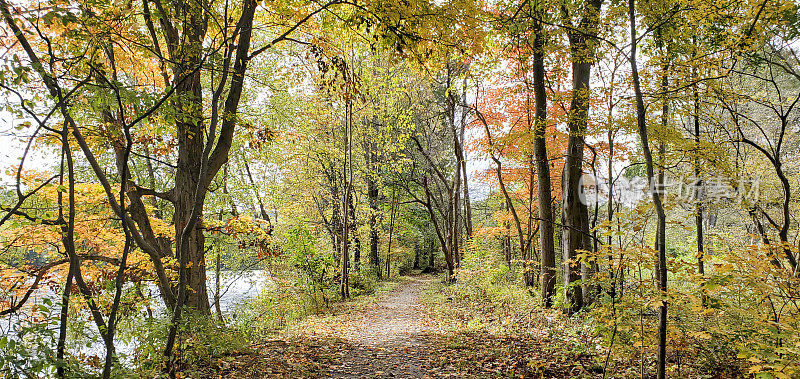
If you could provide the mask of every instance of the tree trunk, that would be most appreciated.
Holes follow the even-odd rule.
[[[391,251],[393,236],[395,222],[395,218],[397,209],[396,195],[393,190],[392,202],[391,205],[390,219],[389,232],[387,246],[386,269],[386,279],[391,278]]]
[[[572,92],[567,124],[569,136],[563,176],[562,221],[562,253],[565,266],[564,273],[565,298],[568,304],[567,313],[575,313],[583,307],[584,297],[582,288],[574,284],[581,279],[581,273],[589,274],[588,269],[583,269],[575,262],[577,251],[591,249],[587,246],[588,224],[588,209],[585,203],[581,201],[581,182],[583,160],[584,140],[587,131],[590,90],[591,68],[595,60],[596,38],[598,31],[598,20],[603,0],[591,0],[585,4],[579,25],[568,33],[572,65]],[[562,7],[562,20],[569,26],[573,23],[566,9]],[[580,266],[586,265],[581,261]]]
[[[352,191],[351,189],[349,196],[349,200],[348,202],[350,218],[349,232],[353,239],[354,248],[353,255],[353,267],[356,271],[360,271],[361,251],[361,241],[358,234],[358,229],[356,220],[355,206],[353,200]]]
[[[430,247],[428,259],[428,268],[431,272],[435,270],[435,243],[432,242]]]
[[[202,229],[202,221],[198,220],[195,227],[190,232],[188,242],[188,251],[186,275],[187,296],[185,305],[203,314],[210,314],[210,305],[208,299],[206,281],[205,250],[204,245],[205,239]],[[176,183],[191,183],[182,185],[178,184],[175,188],[187,188],[183,191],[177,191],[174,219],[176,238],[180,239],[181,231],[188,221],[192,211],[192,202],[195,194],[187,189],[196,187],[196,177],[189,176],[180,174],[180,166],[179,173],[176,177]],[[180,254],[177,248],[175,254]]]
[[[469,192],[468,178],[466,164],[466,153],[463,148],[465,140],[465,131],[467,122],[468,112],[466,111],[467,105],[467,79],[465,75],[463,80],[461,101],[462,109],[460,131],[460,143],[462,147],[461,161],[461,165],[463,181],[463,191],[464,215],[466,234],[467,238],[471,237],[473,232],[472,213],[471,202]]]
[[[697,264],[698,272],[701,276],[705,274],[704,263],[703,218],[702,190],[703,182],[701,178],[699,153],[700,151],[700,102],[698,88],[698,84],[693,84],[693,111],[695,154],[693,164],[695,178],[694,195],[695,205],[696,242],[697,244]],[[693,73],[696,81],[697,73],[697,69],[693,68]],[[693,44],[696,44],[696,36],[692,36]]]
[[[225,323],[221,308],[221,302],[220,302],[222,294],[221,293],[221,256],[222,254],[221,249],[217,249],[215,256],[215,267],[214,272],[215,276],[214,291],[214,306],[218,321],[220,322],[220,325],[225,325]],[[219,213],[219,219],[221,223],[223,219],[223,213],[221,210]],[[226,174],[223,181],[227,181],[227,176]],[[224,189],[226,184],[223,184]]]
[[[352,105],[348,96],[346,102],[344,129],[344,151],[343,180],[344,187],[343,189],[342,210],[343,220],[341,232],[342,237],[341,273],[340,292],[342,299],[347,299],[350,297],[349,288],[349,266],[350,262],[349,249],[349,204],[351,195],[352,169],[351,142],[351,127],[350,123],[351,119]]]
[[[184,42],[179,44],[175,41],[171,41],[170,46],[171,57],[177,61],[173,66],[176,78],[188,77],[176,83],[174,106],[178,109],[186,109],[185,113],[176,123],[178,147],[178,157],[175,186],[175,206],[173,218],[176,245],[180,240],[182,231],[189,221],[195,205],[202,211],[204,201],[195,204],[195,189],[204,194],[207,188],[198,188],[198,180],[201,174],[201,163],[203,159],[205,143],[205,125],[203,119],[203,97],[201,77],[201,70],[194,69],[202,62],[201,50],[207,24],[201,19],[202,10],[188,4],[179,11],[184,11],[189,18],[183,31]],[[189,233],[186,275],[187,294],[186,305],[204,314],[211,314],[206,287],[206,274],[203,227],[201,218]],[[176,259],[182,253],[176,248]]]
[[[541,271],[541,293],[544,307],[551,308],[555,294],[556,274],[555,260],[554,229],[552,206],[550,170],[546,142],[547,112],[547,97],[545,85],[544,48],[546,41],[545,33],[539,17],[534,22],[533,84],[535,104],[535,124],[533,147],[536,165],[538,188],[538,196],[539,230],[541,257],[540,263]],[[537,9],[536,14],[543,17],[543,10]]]
[[[437,219],[436,212],[433,207],[432,202],[432,194],[428,183],[427,176],[423,176],[423,187],[426,197],[426,201],[422,202],[425,206],[431,219],[436,236],[438,238],[448,271],[447,282],[451,282],[454,278],[454,271],[455,269],[451,247],[449,244],[449,236],[447,235],[449,228],[447,224],[448,220],[444,217],[442,217],[441,223]],[[433,259],[431,256],[431,266],[433,266]],[[445,222],[445,226],[440,224]]]
[[[73,282],[73,275],[74,269],[70,265],[62,294],[62,297],[59,322],[59,332],[57,344],[57,354],[56,358],[59,363],[64,363],[65,348],[67,335],[68,313],[72,282]],[[60,379],[66,377],[66,373],[64,365],[59,365],[57,369],[57,375]]]
[[[697,248],[697,267],[699,275],[705,275],[704,262],[705,258],[704,254],[703,227],[703,215],[702,192],[703,181],[700,178],[700,171],[698,158],[695,158],[694,166],[695,182],[695,200],[696,204],[695,211],[696,238]],[[696,116],[695,118],[695,141],[697,146],[699,146],[699,123]],[[694,103],[697,111],[698,104]]]
[[[414,258],[413,269],[416,270],[420,269],[420,249],[419,242],[415,240],[414,249]]]
[[[373,178],[369,175],[366,176],[367,187],[370,209],[370,216],[369,220],[370,230],[370,246],[369,257],[370,265],[375,271],[376,275],[379,280],[382,278],[382,273],[379,256],[379,247],[378,220],[378,196],[379,194],[377,186]],[[373,153],[369,151],[368,156],[373,158]]]
[[[596,287],[592,282],[596,270],[594,257],[590,257],[589,259],[582,260],[580,265],[581,283],[581,292],[583,296],[583,306],[586,307],[593,303],[597,295]],[[584,212],[581,220],[582,224],[581,228],[583,232],[580,236],[582,240],[581,244],[584,250],[592,252],[592,241],[590,232],[590,221],[588,215],[588,206],[583,202],[581,202],[582,212]]]
[[[511,266],[513,249],[512,242],[510,235],[505,235],[502,239],[502,245],[504,255],[507,265]],[[510,229],[507,229],[507,233],[508,233]]]
[[[575,285],[581,278],[580,263],[575,262],[578,251],[588,248],[583,245],[584,239],[581,233],[589,231],[584,229],[588,216],[588,210],[585,205],[581,204],[580,195],[580,181],[582,174],[582,168],[585,130],[586,122],[586,110],[580,107],[588,107],[588,94],[583,93],[581,89],[588,90],[588,84],[590,72],[590,64],[582,62],[573,62],[573,81],[574,89],[568,125],[569,131],[568,144],[563,176],[562,207],[562,253],[565,266],[564,271],[565,298],[568,304],[568,313],[575,313],[583,307],[583,297],[581,285]]]
[[[613,193],[614,181],[613,170],[614,148],[614,133],[610,128],[607,133],[608,143],[609,149],[607,173],[608,183],[607,219],[610,228],[612,224],[614,214],[613,210],[614,204]],[[617,283],[614,251],[612,247],[613,239],[613,234],[609,232],[607,237],[607,241],[609,252],[608,260],[609,268],[608,272],[610,284],[609,294],[613,300],[616,296],[616,283]],[[614,108],[610,107],[609,116]],[[622,266],[620,261],[620,267]]]
[[[665,232],[665,224],[666,218],[659,191],[653,190],[652,184],[655,179],[653,158],[649,146],[644,101],[639,78],[636,54],[637,46],[635,19],[635,0],[628,0],[631,43],[629,59],[631,68],[636,105],[636,112],[638,131],[646,164],[646,171],[657,216],[657,231],[656,235],[657,259],[656,269],[657,273],[658,287],[662,297],[659,307],[658,343],[657,364],[657,378],[662,379],[666,378],[667,312],[667,301],[666,297],[667,283]]]
[[[464,162],[463,148],[458,136],[460,135],[455,122],[457,100],[457,96],[449,89],[447,95],[448,120],[453,140],[453,146],[456,163],[454,169],[453,189],[450,192],[450,230],[451,250],[455,258],[455,265],[458,266],[461,260],[461,251],[460,247],[461,231],[461,213],[462,205],[460,200],[462,179],[462,166]],[[452,68],[448,63],[448,89],[452,83],[450,76]]]

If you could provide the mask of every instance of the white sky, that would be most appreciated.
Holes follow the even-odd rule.
[[[26,143],[34,129],[32,128],[26,128],[18,131],[16,128],[23,121],[4,110],[0,110],[0,185],[9,185],[13,183],[13,176],[8,176],[8,170],[18,166],[25,149]],[[45,169],[50,170],[56,167],[58,158],[41,149],[31,149],[24,164],[24,169],[33,170],[41,170]]]

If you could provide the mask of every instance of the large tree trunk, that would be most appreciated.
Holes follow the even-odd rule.
[[[575,313],[583,307],[583,297],[581,285],[573,285],[581,279],[581,272],[580,265],[575,262],[578,251],[588,248],[584,243],[583,233],[588,233],[588,209],[580,200],[580,181],[582,174],[582,170],[584,143],[584,137],[586,130],[586,118],[588,107],[588,90],[591,64],[585,62],[577,61],[573,63],[573,91],[568,124],[569,134],[567,151],[563,176],[562,221],[562,250],[564,265],[564,284],[566,289],[565,298],[568,304],[568,313]]]
[[[202,158],[204,145],[202,136],[204,127],[200,121],[190,123],[178,123],[179,154],[177,171],[176,175],[175,208],[173,219],[176,241],[180,240],[182,230],[189,220],[195,203],[195,192],[200,174],[200,163]],[[186,272],[187,297],[186,305],[202,313],[211,313],[206,288],[206,275],[203,226],[201,220],[199,220],[189,234],[188,265]],[[200,98],[201,94],[199,72],[196,79],[196,87],[185,89]],[[203,208],[203,202],[200,202],[199,207]],[[175,253],[180,254],[177,248]]]
[[[599,15],[603,0],[592,0],[583,5],[583,11],[579,25],[568,33],[572,63],[572,95],[567,124],[569,135],[563,176],[562,221],[562,253],[565,264],[564,273],[565,298],[568,304],[568,313],[575,313],[584,306],[584,296],[582,287],[574,285],[583,276],[592,275],[588,267],[581,269],[575,262],[577,251],[590,249],[586,237],[589,233],[588,207],[580,200],[584,145],[587,128],[590,91],[591,68],[595,59],[596,39]],[[565,6],[562,10],[562,17],[565,24],[573,25]],[[582,261],[581,266],[586,265]]]
[[[202,222],[198,221],[196,226],[191,232],[189,237],[188,260],[189,263],[186,272],[187,296],[185,305],[189,306],[202,313],[210,313],[210,305],[208,299],[206,284],[206,275],[204,243],[205,239],[202,230]],[[191,212],[191,208],[188,204],[181,201],[179,196],[179,200],[176,204],[175,219],[176,238],[180,237],[181,230],[186,223]],[[193,194],[183,191],[185,196],[184,201],[188,202],[187,198],[191,199]]]
[[[201,213],[204,201],[196,203],[195,190],[205,193],[206,189],[198,187],[205,144],[205,124],[203,120],[203,96],[201,78],[201,70],[197,69],[202,61],[202,44],[206,31],[207,25],[202,18],[203,10],[188,3],[175,9],[177,19],[186,18],[180,43],[177,36],[178,30],[170,27],[167,33],[168,49],[173,60],[177,61],[173,66],[176,78],[188,77],[176,82],[173,105],[178,109],[186,110],[184,114],[176,123],[178,146],[178,156],[175,187],[175,207],[173,218],[176,245],[181,239],[182,231],[189,221],[194,207],[198,206]],[[204,237],[202,229],[202,217],[188,235],[188,251],[186,275],[187,296],[185,304],[202,313],[210,314],[210,307],[206,290],[206,271],[204,253]],[[176,254],[181,255],[180,249],[176,249]]]
[[[188,241],[188,254],[186,276],[187,296],[184,304],[202,313],[210,313],[210,307],[207,294],[206,279],[205,253],[204,244],[205,239],[202,229],[202,220],[198,220],[190,233]],[[197,178],[199,174],[199,161],[202,153],[202,146],[190,143],[179,155],[184,159],[198,163],[181,165],[179,157],[178,173],[176,177],[176,189],[185,189],[176,191],[175,213],[173,218],[176,241],[179,240],[183,229],[189,220],[194,206],[194,191],[189,190],[197,187]],[[180,250],[176,248],[176,254],[180,254]],[[202,209],[202,201],[198,206]]]
[[[541,269],[541,294],[544,306],[548,308],[552,306],[552,299],[555,293],[556,276],[553,214],[552,209],[551,186],[550,170],[546,144],[547,110],[547,97],[544,79],[545,74],[544,55],[545,36],[542,24],[537,18],[533,23],[534,41],[533,84],[535,104],[535,123],[533,147],[536,165],[538,188],[538,196],[539,230],[541,257],[540,265]],[[538,9],[534,12],[541,17],[543,10]]]

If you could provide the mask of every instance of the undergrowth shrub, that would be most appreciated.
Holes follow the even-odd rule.
[[[371,272],[363,268],[360,270],[351,272],[350,279],[350,286],[351,296],[357,296],[366,295],[374,293],[378,285],[377,277]]]
[[[459,313],[449,316],[467,323],[469,328],[488,328],[501,333],[509,328],[516,328],[529,323],[533,312],[537,308],[538,300],[525,286],[519,275],[511,271],[505,261],[489,249],[469,249],[464,255],[460,268],[455,275],[455,282],[444,288],[440,299],[447,304],[446,311]]]
[[[465,332],[469,335],[480,335],[486,333],[495,336],[502,336],[521,341],[536,341],[542,345],[535,349],[544,356],[577,362],[581,361],[591,368],[597,366],[594,361],[598,354],[598,340],[593,331],[593,325],[578,316],[570,317],[563,314],[560,309],[544,309],[535,287],[526,286],[522,271],[511,268],[503,255],[489,244],[485,245],[473,242],[464,255],[460,266],[455,275],[455,282],[449,284],[441,283],[425,292],[421,299],[437,323],[438,328],[448,334]],[[541,360],[534,354],[516,358],[534,365],[541,365]],[[535,371],[544,366],[528,366]]]
[[[186,309],[178,333],[175,349],[175,353],[182,367],[203,367],[209,365],[213,359],[240,352],[248,351],[249,345],[247,336],[240,329],[220,324],[215,316],[202,314]],[[162,314],[162,317],[147,318],[133,326],[135,332],[139,334],[134,351],[134,361],[138,366],[139,374],[144,377],[160,375],[165,363],[163,355],[163,351],[169,327],[169,318]]]
[[[51,311],[53,303],[50,299],[44,299],[43,303],[34,312],[48,315],[48,323],[34,322],[21,318],[6,334],[0,335],[0,377],[41,377],[54,375],[57,365],[65,363],[56,361],[56,344],[59,319],[53,316],[55,312]]]
[[[301,320],[320,311],[326,307],[325,301],[319,292],[307,292],[311,286],[300,283],[303,279],[290,274],[285,277],[272,277],[273,281],[257,296],[235,307],[229,318],[232,327],[247,335],[250,340],[254,342],[264,338],[294,321]]]
[[[751,375],[758,377],[794,378],[800,376],[800,280],[788,269],[774,263],[773,256],[783,253],[783,246],[769,245],[751,245],[750,239],[721,236],[708,247],[705,258],[706,274],[701,277],[697,272],[697,259],[690,249],[674,249],[677,253],[668,258],[668,291],[665,299],[656,290],[653,271],[655,252],[648,246],[632,244],[623,249],[614,247],[613,255],[625,259],[615,262],[615,269],[626,273],[626,286],[622,288],[623,294],[612,297],[605,290],[591,310],[596,332],[604,338],[606,346],[623,371],[633,374],[638,371],[653,372],[657,348],[657,310],[663,300],[668,302],[668,342],[667,347],[668,369],[672,375],[714,375],[728,377]],[[595,275],[595,281],[607,290],[612,285],[607,276]],[[598,258],[605,262],[607,256]]]
[[[0,378],[46,378],[55,377],[58,367],[65,367],[68,378],[98,377],[102,368],[102,353],[99,357],[87,352],[80,352],[81,348],[96,347],[100,342],[94,324],[85,318],[73,316],[68,325],[64,360],[57,360],[57,345],[60,321],[60,300],[54,301],[49,298],[43,298],[22,314],[14,315],[3,320],[8,323],[8,329],[3,328],[0,337]],[[116,366],[114,371],[122,375],[128,374],[127,367]],[[70,313],[74,313],[75,300],[71,304]],[[81,335],[81,339],[74,338],[75,335]]]

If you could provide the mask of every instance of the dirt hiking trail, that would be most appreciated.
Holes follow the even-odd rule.
[[[374,305],[369,307],[358,314],[350,314],[338,332],[340,338],[352,345],[351,349],[342,352],[340,364],[331,368],[330,378],[424,378],[428,372],[427,365],[423,359],[426,355],[425,349],[426,343],[422,336],[428,329],[424,322],[424,314],[419,298],[422,291],[434,279],[427,277],[414,277],[410,282],[402,284],[394,291],[386,295]]]

